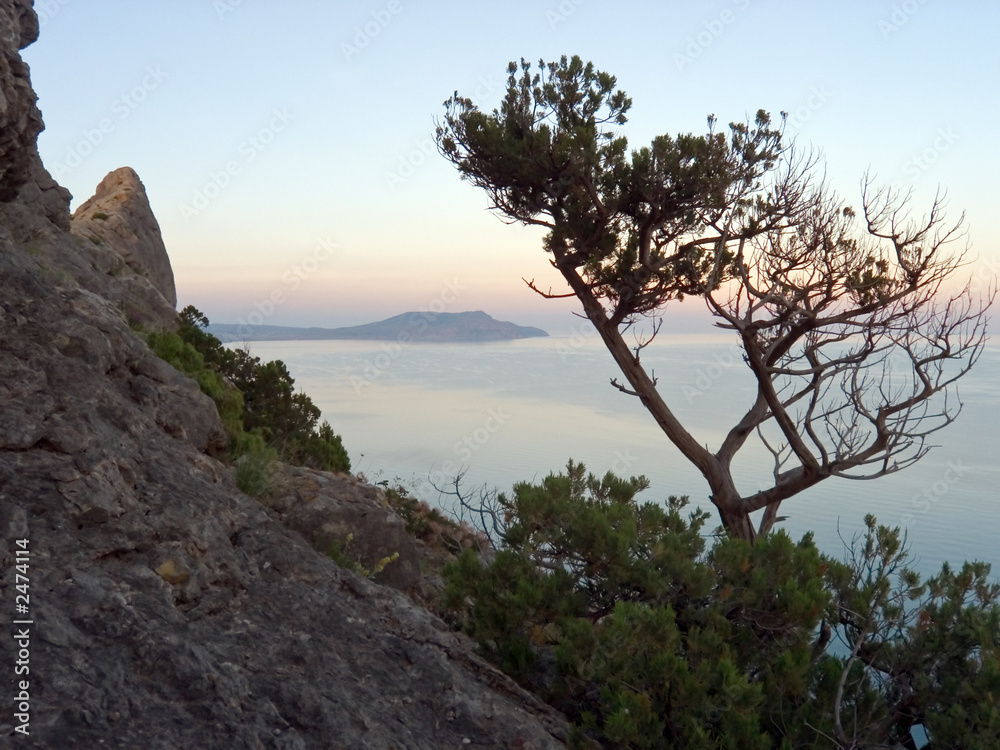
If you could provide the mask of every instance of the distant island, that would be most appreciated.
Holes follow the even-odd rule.
[[[549,336],[546,331],[534,327],[520,326],[510,322],[499,321],[482,311],[455,313],[408,312],[377,322],[356,326],[336,328],[302,327],[238,324],[210,324],[206,330],[224,343],[237,342],[288,340],[385,340],[423,342],[480,342],[501,341]]]

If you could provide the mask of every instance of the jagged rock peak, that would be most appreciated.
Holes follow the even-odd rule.
[[[92,239],[96,237],[120,255],[135,272],[148,277],[153,285],[172,306],[176,307],[177,299],[173,273],[158,223],[150,206],[143,184],[131,167],[122,167],[109,173],[98,186],[94,195],[80,206],[73,215],[72,230],[75,235]]]
[[[0,4],[0,202],[8,202],[14,199],[20,187],[30,180],[33,166],[32,153],[37,135],[43,127],[40,113],[36,105],[37,98],[30,85],[28,67],[17,52],[34,41],[38,33],[38,22],[29,0],[15,0]]]

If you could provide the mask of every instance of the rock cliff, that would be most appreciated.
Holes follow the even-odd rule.
[[[35,103],[37,98],[31,88],[27,66],[21,59],[17,51],[36,41],[39,30],[37,18],[32,9],[31,0],[17,0],[0,5],[0,45],[2,49],[0,53],[0,201],[9,201],[15,197],[20,187],[29,180],[37,155],[34,151],[37,135],[43,128],[41,115]]]
[[[173,274],[156,219],[149,204],[143,185],[134,171],[127,166],[109,173],[98,186],[95,195],[79,206],[72,218],[72,231],[75,236],[107,245],[136,273],[148,277],[153,286],[173,308],[177,302]]]
[[[0,745],[30,748],[543,748],[560,746],[567,735],[564,720],[473,654],[469,643],[399,591],[356,576],[317,551],[296,528],[328,530],[376,515],[369,488],[359,492],[350,513],[327,512],[339,483],[326,475],[300,474],[273,509],[239,493],[219,456],[227,440],[213,403],[193,383],[158,358],[130,331],[130,323],[174,325],[173,281],[141,185],[130,169],[113,172],[70,223],[67,192],[53,182],[38,159],[34,140],[42,125],[19,50],[38,35],[29,0],[0,0],[0,414],[0,608],[7,623],[0,647],[3,688]],[[408,551],[396,587],[413,585],[416,564]]]

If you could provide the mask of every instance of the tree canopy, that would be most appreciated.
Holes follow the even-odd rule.
[[[576,297],[621,370],[626,382],[611,381],[622,392],[639,398],[672,443],[705,476],[722,521],[731,533],[751,541],[775,524],[781,502],[831,476],[870,479],[898,471],[926,455],[929,435],[953,421],[961,407],[953,386],[976,363],[985,341],[986,314],[996,290],[977,297],[970,285],[954,281],[967,252],[962,218],[948,224],[941,193],[923,218],[912,217],[909,196],[863,181],[860,210],[855,211],[826,187],[817,157],[785,142],[782,125],[764,111],[724,129],[709,115],[707,134],[662,135],[634,151],[620,132],[632,103],[612,76],[575,56],[555,62],[510,63],[506,94],[499,107],[488,114],[457,93],[445,102],[445,117],[436,130],[439,150],[467,180],[485,191],[492,207],[506,220],[545,227],[544,249],[570,289],[564,294],[528,285],[545,297]],[[686,297],[701,298],[719,327],[735,334],[757,385],[754,398],[714,451],[698,442],[670,409],[640,357],[658,330],[656,323],[631,347],[622,335],[646,318],[659,319],[668,303]],[[752,441],[774,460],[771,487],[740,489],[732,471],[733,459]],[[764,509],[758,525],[749,514]]]

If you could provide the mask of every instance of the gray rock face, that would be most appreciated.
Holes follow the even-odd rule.
[[[38,33],[38,23],[30,0],[13,0],[0,4],[0,88],[0,202],[8,202],[16,196],[20,187],[30,179],[33,162],[33,151],[38,133],[43,129],[41,115],[36,105],[37,98],[30,86],[28,67],[17,52],[36,40]]]
[[[70,193],[56,183],[40,162],[35,141],[43,126],[26,66],[17,52],[38,37],[38,22],[29,0],[8,0],[0,3],[0,203],[3,207],[3,226],[11,237],[37,259],[41,270],[53,284],[71,280],[112,302],[136,323],[160,328],[176,326],[176,295],[171,267],[158,228],[139,178],[127,167],[109,174],[98,188],[97,194],[78,209],[79,222],[73,222],[76,236],[71,235]],[[94,221],[94,213],[108,216],[106,221]]]
[[[394,513],[381,490],[351,477],[296,467],[283,467],[275,492],[267,501],[267,505],[278,513],[283,524],[299,533],[316,549],[325,554],[336,543],[346,559],[357,562],[368,571],[375,571],[380,562],[395,557],[373,577],[378,582],[416,596],[423,596],[420,556],[415,539],[407,533],[404,522]]]
[[[0,228],[0,570],[0,599],[13,605],[16,539],[29,539],[31,720],[28,747],[215,748],[402,748],[475,747],[558,747],[566,729],[555,714],[472,654],[470,644],[402,594],[342,570],[255,501],[236,492],[224,467],[205,453],[222,434],[213,405],[195,389],[180,388],[177,376],[134,338],[113,304],[77,286],[51,287],[32,258]],[[14,665],[16,643],[0,638],[0,663]],[[293,508],[287,510],[301,523],[329,517]],[[308,472],[295,491],[305,491]],[[0,724],[0,737],[14,729]]]
[[[129,167],[123,167],[109,173],[98,186],[95,195],[79,206],[73,216],[72,233],[86,239],[98,238],[112,250],[118,253],[129,267],[138,274],[146,276],[172,307],[176,307],[177,300],[173,274],[157,221],[149,204],[144,187],[135,172]]]
[[[31,169],[31,179],[21,186],[17,199],[0,205],[0,224],[7,233],[11,242],[17,244],[34,261],[38,272],[51,286],[79,286],[109,301],[131,322],[158,329],[178,327],[176,310],[151,283],[150,279],[135,272],[118,253],[98,238],[94,241],[70,234],[69,193],[55,183],[39,161]]]
[[[47,182],[32,143],[25,153],[12,147],[36,126],[27,110],[4,122],[0,180],[17,194],[0,208],[0,598],[9,621],[17,596],[16,562],[28,580],[27,639],[0,638],[0,664],[6,665],[0,745],[30,748],[448,748],[545,748],[562,746],[567,734],[564,720],[472,653],[469,642],[401,593],[341,569],[280,519],[304,528],[333,522],[332,511],[305,509],[310,482],[324,494],[340,491],[332,479],[302,472],[290,487],[283,512],[277,513],[235,490],[229,469],[212,457],[225,443],[215,406],[192,384],[158,359],[132,334],[125,315],[167,320],[163,296],[114,249],[67,232],[64,191]],[[33,34],[27,1],[0,0],[0,57],[16,69],[17,47]],[[26,649],[29,714],[28,735],[16,734],[14,666]],[[362,488],[355,502],[364,516],[372,498]],[[29,554],[17,559],[18,540]],[[11,138],[10,121],[22,129]]]

